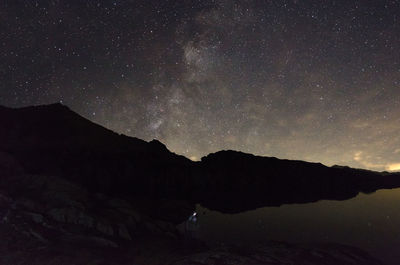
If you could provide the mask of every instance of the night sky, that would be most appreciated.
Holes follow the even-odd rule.
[[[191,1],[142,1],[138,0],[114,1],[76,0],[34,1],[0,0],[0,104],[13,107],[61,102],[85,117],[117,132],[148,140],[155,138],[165,143],[170,150],[196,160],[209,153],[224,149],[232,149],[262,155],[319,162],[329,165],[338,164],[377,170],[400,170],[400,1],[368,0],[305,1],[301,0]]]

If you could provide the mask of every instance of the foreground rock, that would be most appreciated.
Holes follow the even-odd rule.
[[[0,180],[0,264],[14,265],[21,264],[132,264],[140,256],[151,256],[142,251],[151,243],[150,239],[160,242],[177,242],[180,236],[174,224],[152,218],[140,211],[126,200],[99,193],[92,193],[80,186],[59,177],[23,174],[22,169],[18,170],[18,162],[12,165],[16,170],[3,171]],[[9,161],[14,161],[9,157],[0,160],[3,169],[9,166]],[[163,252],[159,250],[161,257]]]
[[[92,232],[110,239],[114,238],[119,239],[130,240],[134,237],[144,234],[177,236],[177,231],[174,225],[170,223],[154,219],[140,212],[127,201],[120,198],[111,197],[98,193],[89,193],[86,189],[58,177],[34,175],[16,175],[8,177],[2,177],[0,185],[0,192],[2,204],[1,213],[3,223],[16,222],[20,220],[30,221],[48,229],[68,234],[72,231],[84,232]]]

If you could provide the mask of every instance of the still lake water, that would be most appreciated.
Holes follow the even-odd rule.
[[[344,201],[321,201],[314,203],[285,205],[278,207],[267,207],[235,214],[223,214],[216,211],[211,211],[197,204],[196,224],[191,223],[189,228],[192,232],[193,236],[211,244],[238,243],[248,244],[272,240],[276,240],[296,243],[321,242],[332,242],[355,246],[367,251],[387,264],[394,265],[400,264],[400,188],[391,190],[380,190],[371,194],[360,193],[357,197]]]

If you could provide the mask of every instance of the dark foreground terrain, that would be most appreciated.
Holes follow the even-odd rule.
[[[360,192],[370,193],[379,189],[400,187],[399,174],[382,173],[341,167],[327,167],[321,164],[255,156],[233,151],[222,151],[203,158],[201,162],[194,162],[170,152],[163,144],[155,140],[149,142],[115,133],[89,121],[60,104],[51,105],[16,109],[0,107],[0,245],[0,264],[238,264],[382,264],[362,251],[351,247],[330,244],[299,245],[277,242],[254,246],[227,246],[211,249],[204,244],[179,233],[175,226],[187,220],[194,210],[196,203],[224,212],[238,212],[264,206],[277,206],[289,203],[305,203],[323,199],[344,200],[355,196]]]
[[[324,264],[328,265],[345,264],[352,265],[359,264],[368,265],[383,264],[360,249],[334,244],[297,245],[280,242],[274,242],[253,246],[245,246],[235,245],[216,248],[209,248],[203,243],[179,233],[174,224],[152,218],[140,211],[139,207],[125,200],[99,193],[90,193],[87,189],[58,177],[25,174],[15,161],[3,154],[1,159],[3,172],[0,187],[0,264],[9,265],[27,264],[31,265],[96,264],[160,264],[180,265],[201,264],[212,265],[233,264],[244,265],[259,264]],[[5,161],[8,165],[13,164],[13,168],[6,168]],[[186,205],[180,201],[181,208]]]

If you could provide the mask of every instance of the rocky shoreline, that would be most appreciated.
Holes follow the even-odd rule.
[[[191,238],[186,237],[177,230],[175,224],[150,217],[124,199],[110,197],[101,193],[92,194],[80,186],[58,177],[23,174],[18,168],[12,175],[9,168],[9,174],[2,177],[0,187],[0,237],[3,241],[0,245],[0,264],[17,265],[28,264],[32,265],[95,264],[130,264],[209,265],[296,264],[319,264],[377,265],[382,263],[360,250],[352,247],[337,245],[298,245],[281,242],[271,242],[267,244],[252,246],[227,246],[215,248],[208,247],[203,243]]]

